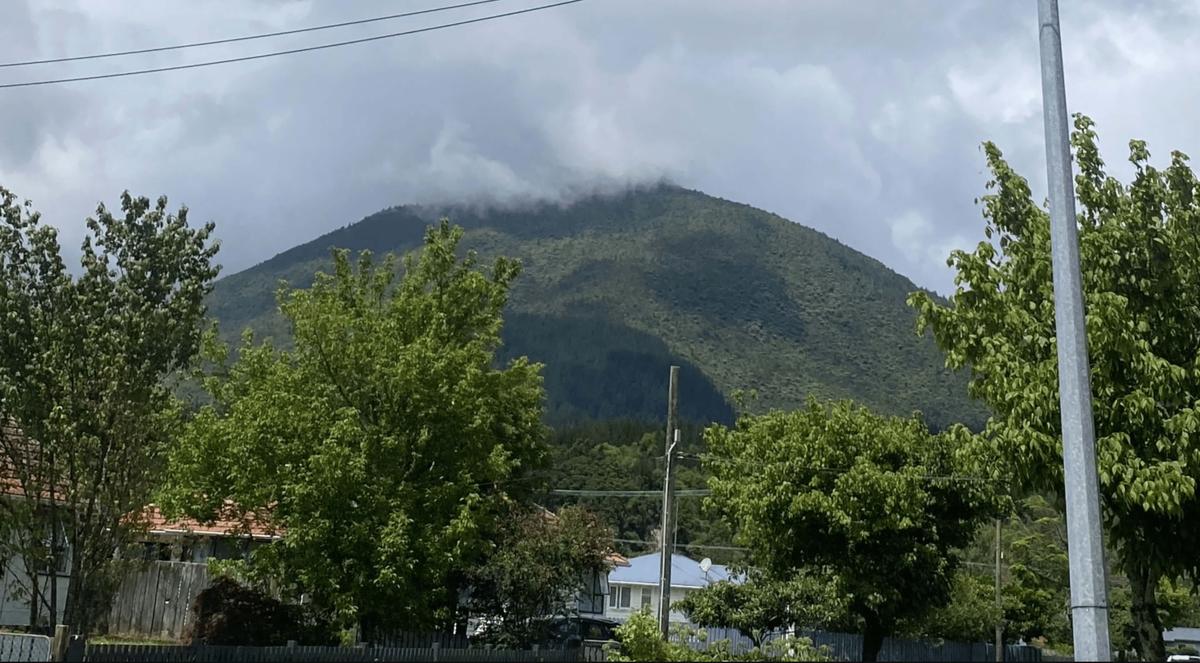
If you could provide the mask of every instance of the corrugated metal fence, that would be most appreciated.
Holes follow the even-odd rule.
[[[19,634],[0,633],[0,661],[33,662],[41,662],[50,661],[51,655],[51,640],[48,636]]]
[[[878,658],[881,662],[926,661],[938,662],[969,661],[984,663],[995,660],[993,645],[984,643],[967,643],[948,641],[918,641],[895,638],[885,638]],[[797,634],[801,637],[808,638],[818,647],[827,648],[828,655],[839,661],[862,661],[863,637],[857,634],[816,631],[806,631]],[[730,652],[737,654],[743,654],[753,649],[753,641],[735,630],[710,628],[701,630],[699,637],[673,638],[676,642],[687,645],[698,651],[702,651],[728,640]],[[1017,663],[1038,663],[1043,660],[1041,650],[1033,646],[1006,645],[1005,650],[1005,661]]]

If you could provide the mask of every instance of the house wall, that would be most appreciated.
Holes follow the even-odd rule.
[[[28,626],[30,615],[29,603],[27,599],[15,598],[14,594],[22,587],[28,589],[31,585],[30,575],[21,559],[10,559],[3,567],[3,573],[0,577],[0,626]],[[64,613],[69,579],[66,574],[57,574],[57,586],[58,614],[55,623],[60,622]],[[51,575],[39,574],[40,589],[48,596],[50,591]],[[44,606],[42,612],[42,620],[46,618]]]
[[[658,585],[630,584],[610,582],[609,589],[609,599],[605,616],[618,621],[623,622],[636,612],[645,609],[656,615],[658,614]],[[699,588],[671,587],[671,600],[672,604],[682,600],[685,596]],[[686,616],[673,610],[670,614],[670,621],[674,623],[687,623]],[[622,607],[622,594],[625,589],[629,589],[630,601],[628,607]],[[648,591],[647,602],[643,608],[643,590]]]

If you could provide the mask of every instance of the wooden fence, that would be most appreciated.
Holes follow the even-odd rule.
[[[185,635],[193,619],[192,606],[196,596],[211,584],[207,567],[204,563],[155,561],[127,576],[119,589],[109,614],[108,633],[113,635],[149,637],[166,640],[179,640]]]

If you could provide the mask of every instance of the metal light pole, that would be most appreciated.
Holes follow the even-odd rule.
[[[1078,236],[1071,167],[1060,28],[1057,0],[1039,0],[1040,49],[1048,178],[1051,218],[1051,237],[1064,469],[1073,637],[1076,660],[1109,661],[1111,656],[1108,620],[1105,559],[1101,523],[1086,332],[1083,308]]]

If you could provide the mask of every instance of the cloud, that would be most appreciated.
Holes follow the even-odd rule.
[[[769,0],[591,0],[568,7],[372,44],[219,67],[55,87],[0,90],[0,183],[33,200],[69,244],[78,244],[84,217],[102,200],[112,203],[123,188],[189,205],[195,218],[217,221],[228,273],[391,204],[555,199],[665,178],[773,211],[836,237],[927,286],[947,292],[952,278],[944,263],[949,250],[978,242],[983,224],[974,201],[986,182],[979,142],[993,138],[1038,191],[1045,189],[1035,7],[991,0],[864,2]],[[1190,0],[1138,3],[1106,0],[1063,7],[1069,105],[1096,117],[1108,161],[1121,173],[1125,141],[1145,137],[1158,155],[1175,148],[1200,154],[1200,127],[1192,120],[1200,95],[1200,13]],[[135,1],[31,0],[9,3],[0,31],[8,58],[50,57],[216,38],[394,13],[395,4],[382,0],[336,3],[278,0],[237,3]],[[506,2],[385,24],[133,58],[0,70],[1,81],[83,74],[235,56],[427,25],[532,5],[534,0]]]

